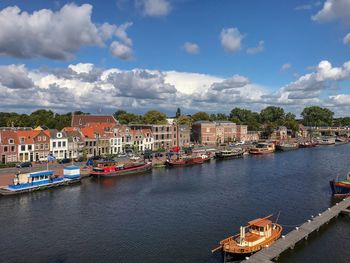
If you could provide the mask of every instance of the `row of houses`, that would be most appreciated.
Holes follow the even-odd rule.
[[[231,122],[195,122],[191,127],[187,125],[179,125],[172,120],[168,120],[168,124],[150,125],[139,124],[127,125],[120,125],[116,119],[111,115],[72,115],[71,127],[65,127],[61,131],[39,127],[35,129],[27,128],[17,128],[13,127],[0,129],[0,149],[1,163],[32,161],[37,161],[45,159],[50,153],[57,159],[87,157],[121,153],[130,148],[136,151],[142,152],[146,150],[157,150],[162,149],[166,150],[176,147],[180,147],[189,146],[192,142],[203,144],[213,144],[236,141],[239,140],[252,141],[258,140],[258,134],[247,132],[247,125],[237,125]]]

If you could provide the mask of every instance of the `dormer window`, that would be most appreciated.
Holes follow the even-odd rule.
[[[43,137],[43,141],[46,141],[46,137],[44,135]]]
[[[9,144],[14,144],[14,139],[11,138],[8,140]]]
[[[38,136],[38,141],[41,141],[41,136]]]

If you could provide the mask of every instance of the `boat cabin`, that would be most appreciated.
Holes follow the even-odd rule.
[[[46,184],[51,183],[54,181],[62,180],[64,178],[56,178],[54,175],[54,171],[50,170],[46,170],[48,171],[42,171],[24,174],[19,174],[15,176],[13,185],[9,185],[9,188],[16,189],[42,185]]]
[[[262,242],[266,239],[272,236],[272,222],[266,218],[259,218],[248,222],[248,226],[245,227],[241,227],[241,231],[239,239],[239,245],[242,246],[254,246]]]

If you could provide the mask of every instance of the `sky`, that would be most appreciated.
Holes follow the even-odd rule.
[[[45,0],[27,1],[15,1],[1,0],[0,7],[0,111],[12,111],[20,113],[27,113],[43,108],[61,113],[78,110],[94,113],[112,113],[120,109],[135,113],[142,113],[154,109],[173,115],[179,106],[184,114],[191,114],[200,111],[228,113],[236,107],[259,111],[268,106],[278,106],[299,116],[304,107],[315,105],[331,109],[337,117],[350,115],[350,0],[295,0],[291,1],[269,0],[161,0],[49,1]]]

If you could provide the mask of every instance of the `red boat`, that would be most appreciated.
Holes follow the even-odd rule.
[[[92,172],[90,174],[91,176],[104,177],[109,177],[122,175],[131,174],[136,174],[143,173],[151,171],[152,167],[152,163],[132,163],[130,164],[123,164],[115,166],[115,165],[110,166],[98,167],[94,167]]]
[[[170,167],[179,166],[184,166],[198,164],[202,164],[204,161],[205,160],[201,157],[184,157],[174,160],[167,160],[166,163],[167,166],[172,166]]]

